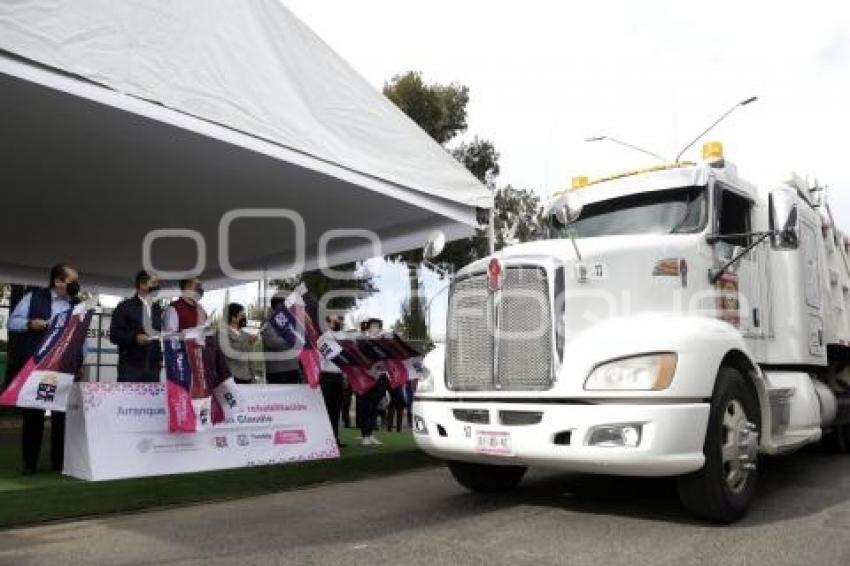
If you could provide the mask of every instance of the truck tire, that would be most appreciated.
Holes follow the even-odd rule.
[[[761,423],[759,404],[754,390],[745,380],[740,371],[732,368],[720,368],[714,390],[704,445],[705,466],[697,472],[677,478],[677,486],[680,499],[685,508],[698,517],[722,523],[731,523],[743,516],[754,494],[757,477],[758,439]]]
[[[850,453],[850,425],[846,424],[837,425],[831,430],[825,433],[821,440],[822,447],[828,452],[833,453]]]
[[[471,491],[481,493],[494,493],[514,490],[526,472],[526,468],[521,466],[500,466],[453,461],[449,461],[448,466],[452,475],[458,483]]]

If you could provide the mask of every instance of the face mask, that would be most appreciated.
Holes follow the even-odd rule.
[[[203,287],[199,285],[195,290],[198,300],[202,299],[204,295],[205,291]]]
[[[71,297],[75,297],[79,294],[80,290],[80,285],[78,281],[73,281],[66,284],[66,293]]]
[[[153,286],[148,289],[148,291],[149,295],[154,296],[158,295],[160,291],[160,286]]]
[[[239,319],[238,324],[239,328],[243,328],[247,327],[247,319]]]

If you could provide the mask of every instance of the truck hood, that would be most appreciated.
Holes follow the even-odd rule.
[[[619,258],[643,259],[650,272],[657,260],[676,257],[682,257],[686,254],[693,255],[695,251],[699,255],[710,254],[710,250],[702,234],[687,234],[665,235],[650,234],[640,235],[605,236],[590,238],[577,238],[576,242],[583,261],[589,263],[596,261],[615,261]],[[505,248],[493,255],[510,264],[521,261],[562,266],[570,266],[575,264],[577,260],[573,247],[569,239],[543,240],[519,244]],[[492,255],[470,264],[459,272],[458,275],[485,270]]]

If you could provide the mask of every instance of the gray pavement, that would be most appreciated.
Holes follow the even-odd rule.
[[[533,472],[515,494],[494,497],[469,494],[456,485],[444,468],[428,469],[384,478],[337,484],[234,501],[0,532],[0,563],[5,564],[291,564],[449,565],[466,564],[675,565],[708,564],[741,565],[850,565],[850,456],[822,454],[817,449],[764,463],[757,501],[746,519],[733,526],[715,526],[692,521],[680,508],[670,481]]]

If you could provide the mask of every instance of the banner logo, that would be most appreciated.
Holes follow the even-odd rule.
[[[307,442],[305,431],[301,428],[296,430],[280,430],[275,432],[274,439],[274,445],[301,444]]]
[[[36,394],[36,400],[46,402],[54,402],[59,378],[54,374],[50,373],[43,376],[37,387]]]

